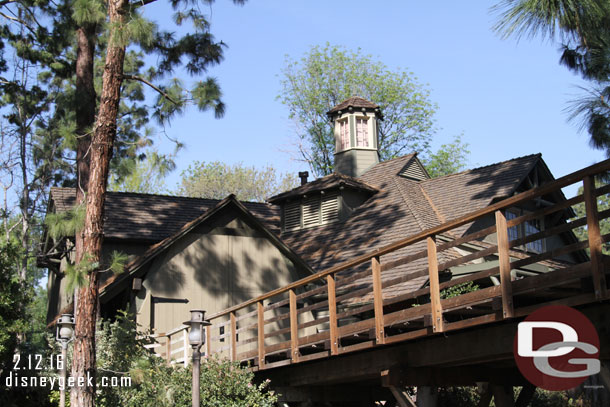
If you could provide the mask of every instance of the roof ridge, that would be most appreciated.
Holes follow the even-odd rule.
[[[540,152],[535,154],[531,154],[518,157],[482,166],[469,169],[459,172],[442,176],[436,178],[432,178],[420,181],[421,183],[425,183],[439,179],[446,179],[446,178],[465,174],[474,171],[479,170],[498,165],[527,158],[538,156],[539,158],[543,155]]]
[[[177,199],[191,200],[208,201],[212,203],[217,203],[221,201],[227,197],[221,199],[215,198],[193,197],[189,196],[177,195],[162,194],[152,193],[145,193],[125,191],[107,191],[106,194],[130,196],[150,197],[152,196],[159,197]],[[243,204],[257,204],[267,206],[269,205],[265,202],[239,200],[237,200]],[[50,189],[55,189],[68,190],[75,191],[76,187],[60,187],[54,186]],[[228,195],[234,195],[233,193]]]
[[[407,198],[405,194],[397,180],[396,177],[392,177],[393,182],[397,188],[403,200],[422,231],[427,229],[426,225],[424,223],[420,218],[416,211],[412,208],[412,206],[410,202]]]
[[[441,224],[446,222],[446,218],[445,217],[438,209],[428,194],[423,187],[420,182],[416,182],[416,184],[430,205]]]

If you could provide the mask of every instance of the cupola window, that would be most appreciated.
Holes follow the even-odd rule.
[[[369,147],[368,126],[368,122],[367,118],[356,118],[356,147]]]
[[[339,122],[340,140],[340,150],[344,150],[350,148],[350,140],[349,127],[348,120],[342,120]]]

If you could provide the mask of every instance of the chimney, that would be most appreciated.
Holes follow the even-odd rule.
[[[378,145],[378,121],[383,119],[379,106],[360,97],[354,96],[342,102],[330,110],[327,114],[334,125],[335,149],[334,172],[354,177],[358,177],[371,167],[379,162]]]
[[[299,172],[298,175],[299,176],[301,181],[301,185],[305,185],[308,181],[308,175],[309,175],[308,171],[302,171],[304,172]]]

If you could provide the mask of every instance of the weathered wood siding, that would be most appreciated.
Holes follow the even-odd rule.
[[[144,330],[151,328],[157,333],[167,332],[189,318],[189,310],[197,308],[213,313],[293,281],[300,277],[295,266],[277,247],[245,221],[237,217],[235,213],[229,213],[197,228],[181,238],[152,262],[148,271],[144,277],[142,290],[138,292],[136,301],[137,321]]]

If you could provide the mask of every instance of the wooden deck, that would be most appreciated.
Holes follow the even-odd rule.
[[[285,366],[293,366],[316,360],[331,361],[344,355],[374,349],[389,349],[424,338],[433,338],[475,327],[482,328],[501,321],[515,321],[544,305],[557,303],[572,306],[599,304],[608,298],[606,275],[609,263],[602,253],[602,246],[610,240],[610,234],[600,235],[599,221],[610,217],[610,209],[599,211],[596,197],[610,192],[610,186],[595,188],[594,176],[610,170],[608,160],[490,205],[486,208],[393,243],[210,316],[211,326],[207,327],[206,354],[218,353],[252,367],[257,372],[270,371]],[[567,200],[562,199],[561,188],[574,184],[583,187],[585,193]],[[506,219],[506,208],[532,208],[515,218]],[[399,289],[415,279],[421,279],[424,283],[411,292]],[[570,208],[584,203],[585,215],[575,219]],[[572,231],[584,227],[588,230],[588,239],[579,241]],[[395,252],[408,253],[397,260],[384,261],[384,257]],[[464,226],[485,225],[462,237]],[[543,240],[542,250],[531,250],[532,244]],[[535,224],[544,226],[539,232],[525,226]],[[388,272],[398,268],[401,272],[387,279]]]

